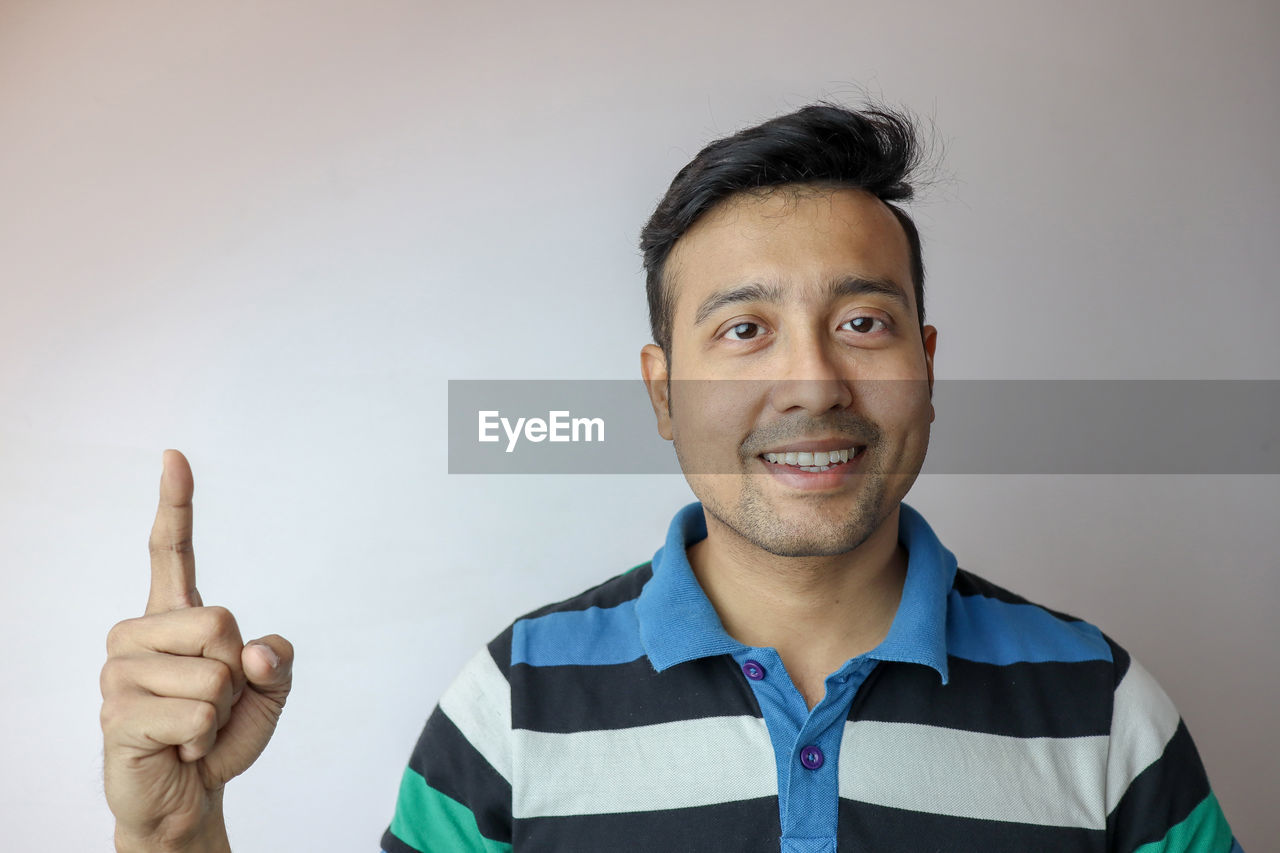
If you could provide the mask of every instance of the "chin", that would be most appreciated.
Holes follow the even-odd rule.
[[[844,543],[795,542],[781,545],[771,546],[766,545],[762,546],[763,550],[775,556],[796,558],[837,556],[851,552],[861,543],[848,544]]]
[[[876,524],[867,524],[864,519],[850,518],[850,523],[838,528],[815,529],[812,525],[788,525],[776,518],[775,523],[758,526],[750,530],[749,540],[766,552],[781,557],[824,557],[849,553],[859,547],[875,532]]]

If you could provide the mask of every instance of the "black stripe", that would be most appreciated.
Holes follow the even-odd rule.
[[[388,853],[422,853],[401,840],[392,833],[389,826],[381,838],[381,848]]]
[[[1104,853],[1106,846],[1105,831],[1078,828],[1052,827],[1011,822],[947,816],[872,805],[840,798],[838,802],[839,850],[864,850],[879,853],[1021,853],[1048,851],[1055,853]],[[973,780],[972,785],[981,785],[980,780]]]
[[[1132,783],[1106,822],[1114,839],[1113,850],[1130,851],[1144,844],[1162,839],[1172,827],[1184,820],[1190,813],[1210,792],[1210,784],[1195,746],[1182,720],[1159,760],[1144,770]]]
[[[634,853],[778,853],[780,833],[779,805],[776,796],[736,802],[672,810],[561,817],[524,818],[516,824],[514,848],[522,853],[599,853],[603,851],[624,851]]]
[[[486,837],[498,841],[509,842],[511,837],[511,812],[512,790],[510,785],[471,744],[437,705],[428,720],[410,758],[409,766],[421,775],[431,787],[468,807],[474,813],[479,831]]]
[[[588,730],[617,729],[659,723],[733,715],[762,717],[761,709],[736,662],[728,654],[686,661],[657,674],[646,656],[624,664],[585,666],[567,665],[537,666],[521,663],[511,666],[512,709],[513,727],[545,732],[566,733]]]
[[[1130,666],[1131,660],[1129,653],[1103,632],[1103,636],[1110,648],[1113,661],[1114,671],[1113,682],[1117,688],[1126,674]]]
[[[1079,622],[1084,620],[1072,615],[1046,607],[1042,604],[1030,600],[964,569],[957,569],[953,589],[962,596],[979,595],[1012,604],[1031,604],[1066,622]]]
[[[925,724],[997,735],[1056,738],[1109,735],[1113,691],[1111,662],[1105,661],[1018,663],[1003,666],[949,657],[949,681],[944,687],[936,671],[923,665],[881,661],[875,669],[881,672],[876,682],[865,683],[858,693],[866,692],[866,700],[851,707],[849,719]]]
[[[546,605],[523,615],[518,619],[532,619],[554,612],[584,610],[594,606],[604,609],[611,608],[638,597],[644,585],[652,575],[652,563],[649,561],[611,578],[572,597]]]
[[[514,627],[514,623],[504,630],[487,644],[488,651],[505,678],[510,681],[510,666]]]

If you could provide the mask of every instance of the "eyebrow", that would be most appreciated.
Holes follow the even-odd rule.
[[[771,304],[780,304],[784,301],[782,287],[775,283],[750,282],[739,286],[713,293],[702,302],[695,316],[694,326],[699,326],[708,320],[712,314],[729,305],[747,302],[761,302]],[[827,295],[830,299],[871,294],[885,296],[899,305],[904,311],[910,309],[906,293],[895,283],[889,280],[850,276],[829,281]]]

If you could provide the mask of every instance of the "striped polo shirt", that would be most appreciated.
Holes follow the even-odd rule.
[[[1096,626],[1032,603],[961,568],[917,510],[900,504],[899,538],[909,556],[899,608],[884,642],[827,676],[825,697],[810,710],[774,649],[747,646],[729,637],[690,567],[685,548],[708,535],[701,504],[696,501],[679,510],[653,559],[582,593],[517,619],[468,662],[429,716],[403,774],[393,819],[381,842],[384,853],[511,850],[562,853],[708,851],[806,853],[920,851],[1155,853],[1239,851],[1189,735],[1170,699],[1147,671]]]

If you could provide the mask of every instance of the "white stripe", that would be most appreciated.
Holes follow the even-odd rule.
[[[777,795],[777,777],[773,748],[763,719],[743,715],[671,722],[613,730],[555,733],[515,730],[516,754],[513,782],[513,813],[516,818],[647,811],[691,807]]]
[[[1129,668],[1115,691],[1111,732],[1111,747],[1107,777],[1107,809],[1109,814],[1120,801],[1132,781],[1144,770],[1160,758],[1178,726],[1180,717],[1173,703],[1151,674],[1131,656]]]
[[[487,648],[482,647],[469,661],[441,697],[439,706],[466,738],[507,782],[512,779],[511,722],[511,696],[509,683],[497,666]]]
[[[846,721],[839,757],[839,796],[850,800],[927,813],[1041,825],[1105,829],[1106,815],[1103,806],[1108,737],[1102,736],[1067,738],[1019,738],[910,723]]]

